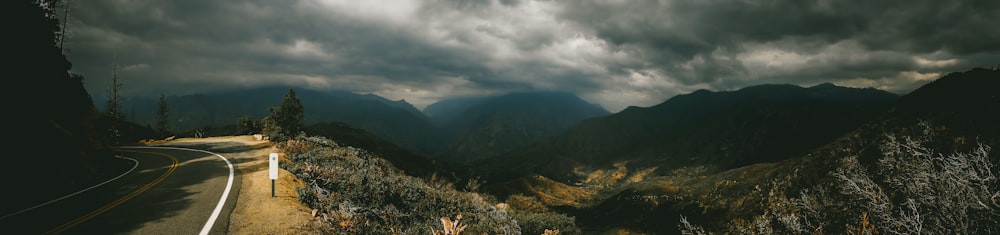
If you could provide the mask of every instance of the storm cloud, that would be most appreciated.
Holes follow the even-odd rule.
[[[532,90],[569,91],[616,112],[627,106],[652,106],[674,95],[700,89],[725,90],[766,83],[811,85],[829,81],[842,86],[873,87],[902,94],[949,72],[963,71],[973,67],[991,67],[1000,63],[1000,1],[807,1],[785,0],[759,1],[666,1],[576,0],[572,1],[410,0],[364,1],[317,0],[264,1],[260,0],[216,1],[93,0],[72,2],[66,53],[74,65],[72,71],[84,74],[86,87],[96,97],[102,96],[116,63],[128,95],[154,97],[160,94],[177,95],[269,85],[289,85],[318,90],[342,90],[376,94],[392,99],[405,99],[419,107],[450,97]]]

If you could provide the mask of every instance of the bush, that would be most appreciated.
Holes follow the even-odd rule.
[[[575,225],[575,219],[566,215],[552,212],[523,212],[515,211],[511,214],[513,219],[517,222],[520,227],[521,234],[543,234],[545,230],[554,229],[558,229],[561,234],[580,234],[581,232],[579,228]]]
[[[880,147],[882,156],[870,169],[860,162],[855,155],[840,158],[838,167],[830,175],[831,187],[817,186],[801,191],[797,197],[789,197],[782,192],[790,188],[790,179],[774,180],[763,213],[750,219],[735,219],[729,222],[726,233],[749,234],[768,234],[772,233],[791,234],[820,233],[885,234],[993,234],[1000,232],[1000,182],[993,173],[997,166],[990,160],[990,146],[979,144],[967,151],[945,154],[937,152],[930,146],[935,133],[929,124],[921,122],[922,134],[915,136],[902,136],[886,135]],[[684,234],[704,234],[706,229],[690,223],[682,216],[678,227]]]
[[[997,178],[993,173],[995,167],[989,159],[990,147],[979,143],[971,152],[944,154],[935,152],[929,145],[933,136],[929,126],[925,124],[925,135],[916,137],[905,136],[900,138],[889,136],[881,147],[884,157],[877,163],[877,175],[873,177],[866,173],[866,169],[853,157],[845,158],[843,166],[834,175],[842,183],[839,188],[842,194],[852,199],[882,233],[900,234],[919,234],[923,233],[938,234],[952,233],[965,234],[991,234],[1000,232],[1000,192]],[[879,178],[882,183],[876,183]]]
[[[562,214],[553,212],[542,204],[536,197],[515,194],[508,197],[503,205],[511,211],[511,215],[517,222],[520,227],[521,234],[542,234],[547,230],[559,230],[559,234],[580,234],[581,232],[575,223],[575,218]]]
[[[340,147],[331,141],[316,136],[286,142],[281,145],[291,162],[284,167],[304,181],[307,186],[299,189],[300,201],[319,212],[317,221],[311,227],[325,234],[355,233],[368,234],[421,234],[429,232],[431,228],[438,228],[440,217],[463,215],[462,223],[469,225],[464,231],[470,234],[521,234],[519,225],[505,210],[497,209],[488,197],[475,193],[458,191],[437,179],[435,184],[423,179],[406,175],[387,161],[364,150],[351,147]]]

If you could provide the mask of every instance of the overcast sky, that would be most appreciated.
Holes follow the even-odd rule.
[[[498,0],[384,0],[277,0],[88,0],[71,2],[70,36],[66,43],[73,71],[84,74],[86,87],[97,100],[104,99],[115,62],[128,96],[180,95],[268,85],[288,85],[318,90],[333,89],[376,94],[393,100],[404,99],[420,108],[443,98],[533,90],[570,91],[615,113],[628,106],[652,106],[676,95],[700,89],[730,90],[756,84],[785,83],[809,86],[825,82],[854,87],[873,87],[903,94],[944,74],[1000,64],[1000,1],[846,0],[702,0],[680,1],[571,0],[563,1]]]

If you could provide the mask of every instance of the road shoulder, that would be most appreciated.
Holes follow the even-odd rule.
[[[275,197],[271,198],[271,181],[268,177],[268,154],[277,151],[271,142],[263,141],[257,141],[251,136],[231,136],[227,137],[195,138],[185,138],[159,144],[182,146],[191,145],[213,148],[204,150],[213,151],[219,151],[233,162],[240,171],[242,184],[239,190],[235,206],[230,216],[228,234],[295,234],[310,233],[302,227],[311,221],[311,209],[299,202],[296,188],[305,186],[303,182],[284,169],[279,169],[279,178],[275,183]],[[283,154],[279,155],[284,158]]]

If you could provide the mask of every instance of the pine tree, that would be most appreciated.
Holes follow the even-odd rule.
[[[280,141],[282,139],[289,137],[293,137],[303,130],[304,124],[304,109],[301,101],[297,98],[293,89],[289,89],[288,93],[284,97],[281,107],[274,107],[270,108],[270,116],[264,119],[264,132],[274,140]]]

